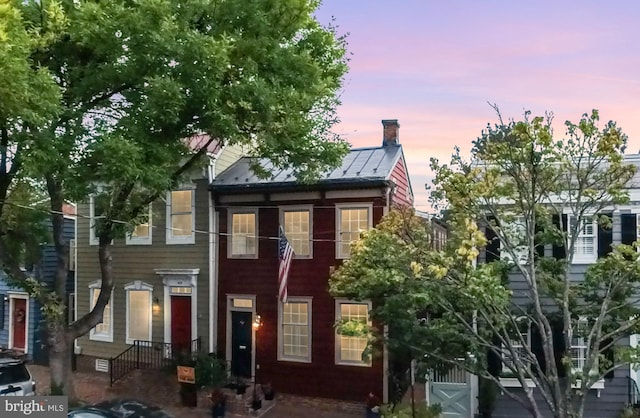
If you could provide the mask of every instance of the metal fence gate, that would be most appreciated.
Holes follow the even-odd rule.
[[[429,405],[440,404],[443,418],[473,418],[477,408],[477,376],[474,375],[458,368],[453,368],[445,371],[435,371],[428,376],[428,381],[426,397]]]

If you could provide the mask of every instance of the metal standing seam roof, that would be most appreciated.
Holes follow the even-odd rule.
[[[370,181],[379,181],[388,180],[395,166],[402,155],[402,148],[399,144],[386,146],[351,149],[349,153],[344,157],[341,166],[321,176],[318,183],[324,184],[353,182],[355,184]],[[276,168],[266,158],[260,161],[261,166],[272,173],[271,178],[261,179],[250,169],[250,158],[244,157],[233,164],[216,178],[211,184],[212,189],[224,189],[238,187],[264,186],[262,187],[293,185],[297,182],[292,169],[283,170]]]

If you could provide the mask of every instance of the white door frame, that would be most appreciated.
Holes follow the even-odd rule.
[[[232,321],[231,317],[233,311],[250,312],[252,313],[252,322],[255,318],[256,314],[256,295],[231,294],[227,294],[226,313],[226,358],[229,362],[229,367],[232,360]],[[252,379],[255,375],[256,369],[256,360],[255,356],[257,343],[256,338],[256,329],[252,323],[251,330],[252,346],[251,359],[252,363],[251,370]],[[234,306],[234,299],[252,300],[251,307],[238,307]]]
[[[191,294],[179,294],[182,296],[191,298],[191,324],[192,340],[198,337],[197,320],[197,280],[200,269],[156,269],[154,272],[162,277],[164,288],[164,314],[163,318],[164,324],[164,343],[171,343],[171,287],[187,287],[191,288]]]
[[[14,346],[13,313],[16,299],[21,299],[25,300],[25,340],[24,353],[29,353],[29,349],[30,323],[30,317],[29,313],[30,309],[30,302],[28,293],[15,293],[11,292],[8,294],[9,298],[9,338],[8,340],[9,344],[9,348],[13,348]]]

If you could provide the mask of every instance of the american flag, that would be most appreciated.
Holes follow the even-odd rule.
[[[285,235],[283,227],[280,225],[279,232],[279,274],[278,278],[279,286],[279,298],[283,303],[287,303],[287,281],[294,252]]]

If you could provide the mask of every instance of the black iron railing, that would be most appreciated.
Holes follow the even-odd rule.
[[[176,362],[190,358],[194,358],[201,350],[201,337],[191,341],[190,346],[176,346],[171,343],[137,340],[135,340],[132,346],[128,348],[117,356],[109,359],[110,385],[122,378],[134,370],[139,369],[161,370],[169,368],[176,365]]]
[[[636,382],[633,378],[629,377],[628,380],[628,402],[630,406],[636,408],[640,407],[639,403],[640,401],[640,391]]]

